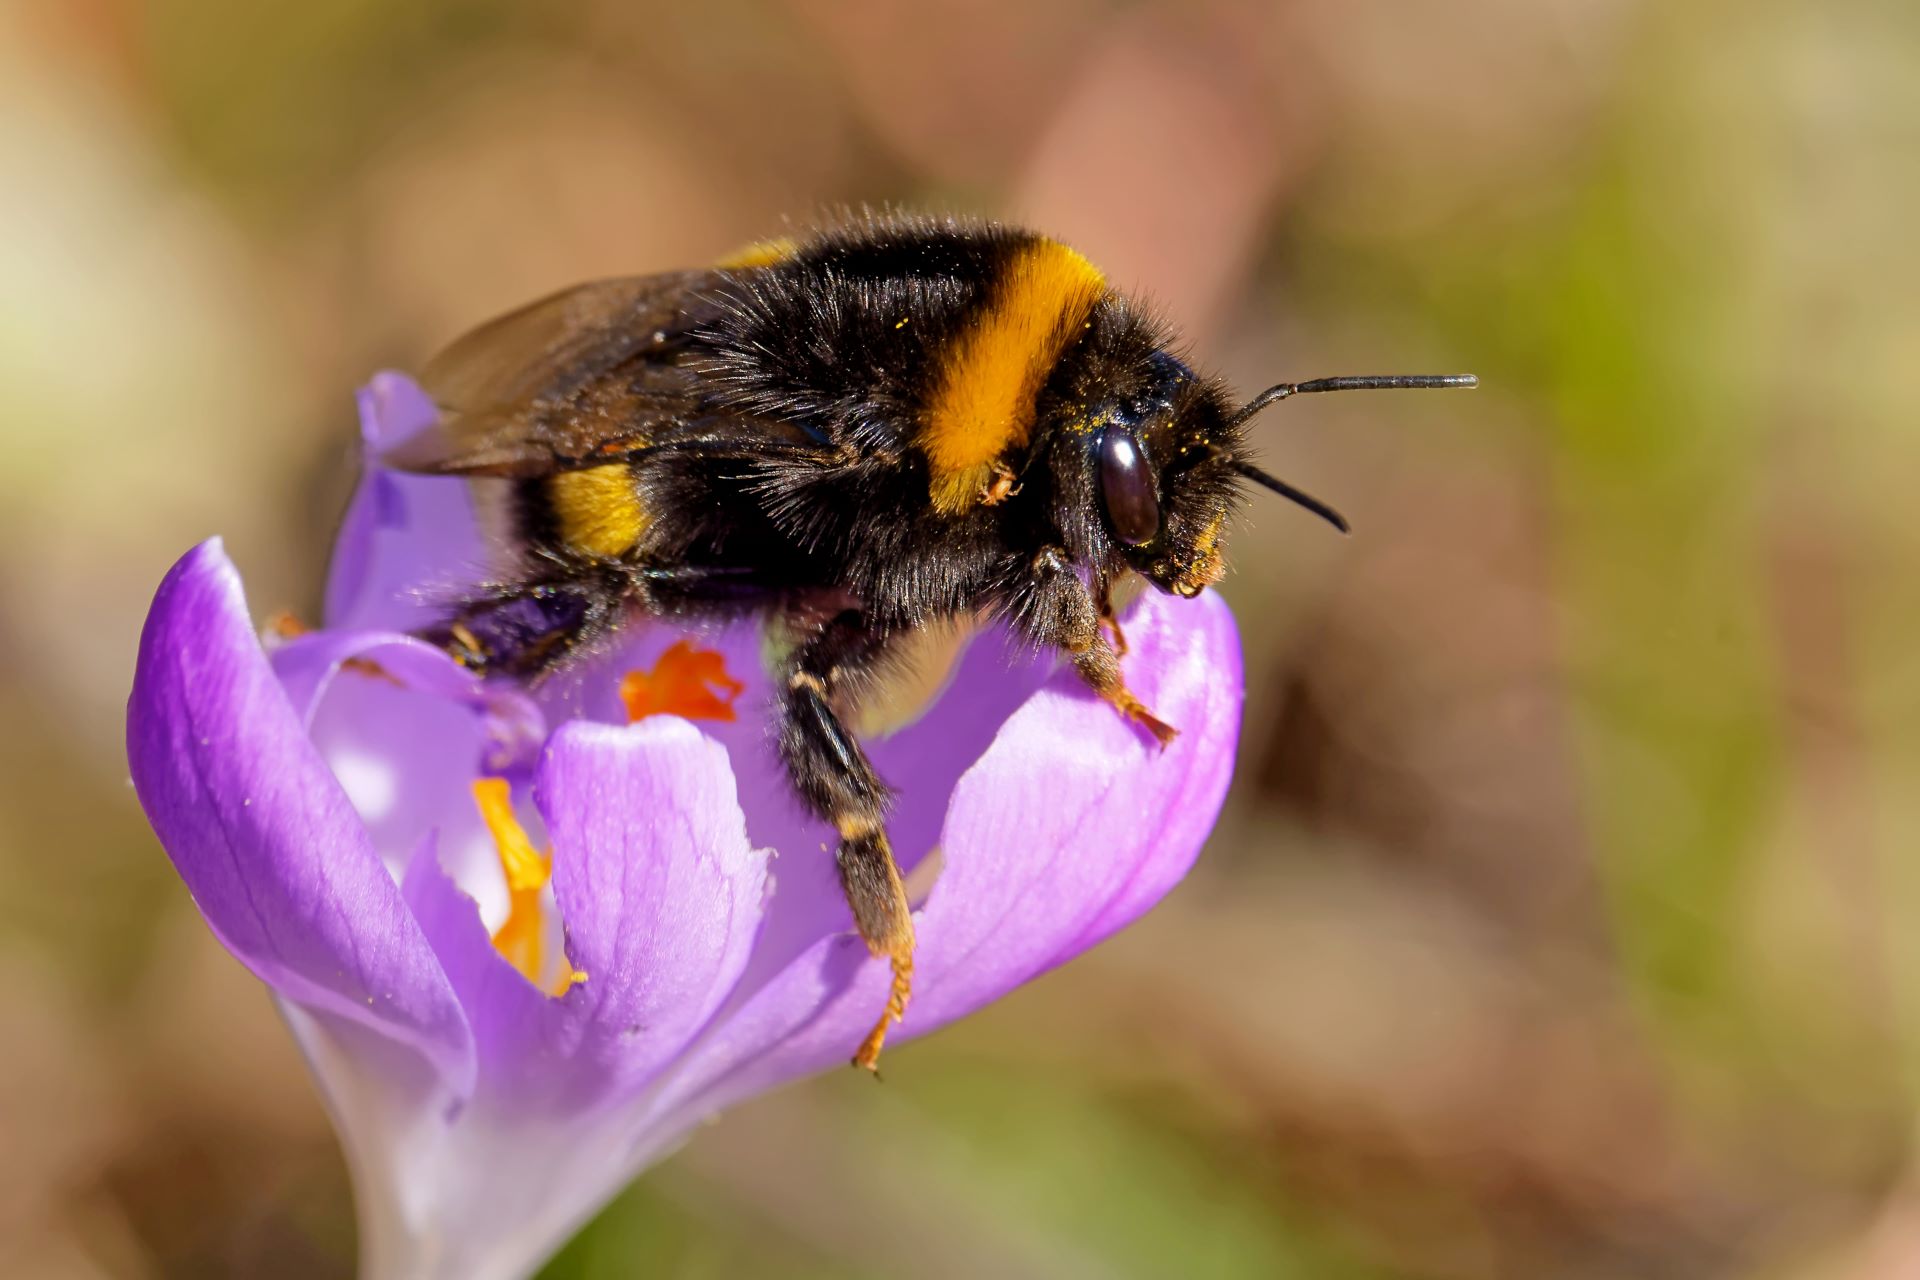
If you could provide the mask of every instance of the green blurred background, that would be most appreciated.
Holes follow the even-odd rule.
[[[550,1276],[1901,1277],[1920,1275],[1920,1045],[1920,446],[1920,8],[1905,2],[1538,0],[886,4],[884,0],[553,5],[223,0],[0,1],[0,1239],[0,1268],[31,1276],[344,1275],[353,1263],[350,1192],[321,1110],[263,992],[208,937],[132,803],[119,740],[135,634],[156,580],[192,541],[222,532],[259,606],[315,611],[327,542],[351,481],[352,388],[376,367],[411,367],[468,323],[576,278],[697,264],[840,202],[895,202],[1009,215],[1064,237],[1162,306],[1240,389],[1320,373],[1473,370],[1478,395],[1326,398],[1276,410],[1261,427],[1273,466],[1355,518],[1349,541],[1276,501],[1259,505],[1233,545],[1250,695],[1239,775],[1218,833],[1190,881],[1134,931],[961,1026],[897,1053],[885,1089],[839,1072],[735,1111],[621,1198],[551,1266]]]

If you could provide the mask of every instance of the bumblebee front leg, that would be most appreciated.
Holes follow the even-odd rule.
[[[1062,550],[1049,546],[1034,558],[1024,600],[1020,601],[1015,613],[1032,640],[1064,650],[1085,682],[1123,714],[1149,732],[1163,748],[1170,744],[1179,731],[1156,717],[1126,688],[1117,654],[1103,630],[1104,621],[1101,608]]]
[[[910,996],[915,938],[908,899],[883,826],[890,795],[842,721],[842,710],[849,708],[854,689],[879,658],[885,642],[860,612],[850,609],[821,627],[790,657],[781,708],[780,753],[796,790],[814,812],[834,825],[840,836],[836,857],[841,884],[861,936],[874,956],[889,959],[893,981],[885,1010],[853,1058],[853,1064],[874,1071],[889,1028],[903,1017]]]
[[[1117,617],[1111,594],[1111,584],[1103,582],[1098,590],[1095,601],[1102,629],[1106,633],[1117,656],[1125,657],[1128,651],[1128,645],[1121,625]]]

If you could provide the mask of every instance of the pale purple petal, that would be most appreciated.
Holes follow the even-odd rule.
[[[725,751],[685,721],[659,716],[620,730],[580,722],[564,728],[550,741],[534,793],[554,844],[554,893],[566,929],[568,958],[590,978],[561,1002],[580,1018],[578,1054],[614,1065],[630,1087],[676,1056],[732,990],[754,942],[765,891],[766,858],[750,846]]]
[[[459,666],[445,652],[425,642],[391,631],[330,629],[303,635],[276,645],[271,655],[272,665],[302,721],[310,727],[314,714],[335,678],[356,658],[375,664],[381,673],[357,672],[359,678],[376,679],[451,701],[479,705],[483,696],[479,678]]]
[[[238,575],[215,539],[188,553],[164,579],[145,625],[129,707],[128,752],[135,789],[154,828],[214,933],[256,975],[290,1000],[379,1031],[422,1052],[457,1089],[470,1088],[475,1067],[471,1034],[451,986],[376,853],[366,829],[308,738],[251,628]]]
[[[509,684],[485,682],[457,664],[446,652],[414,637],[391,632],[330,630],[306,635],[277,646],[271,654],[275,671],[309,730],[315,732],[320,710],[342,674],[350,675],[348,686],[385,695],[355,708],[354,720],[399,728],[420,727],[413,722],[421,704],[405,701],[394,705],[391,693],[420,695],[470,711],[481,731],[482,745],[475,772],[483,775],[529,775],[547,734],[547,722],[538,704],[524,691]],[[405,759],[407,742],[387,737],[387,754]],[[443,736],[424,745],[443,751],[447,744]]]
[[[486,554],[468,485],[455,478],[401,474],[386,470],[378,464],[378,456],[434,422],[438,411],[422,390],[403,374],[384,372],[376,375],[359,394],[363,447],[363,475],[337,541],[326,594],[325,621],[329,627],[413,631],[435,622],[444,611],[447,600],[486,576]]]
[[[407,874],[406,895],[439,953],[473,1021],[482,1067],[483,1090],[526,1108],[596,1104],[633,1094],[683,1051],[733,989],[753,944],[765,890],[765,857],[749,847],[725,752],[683,720],[661,716],[624,729],[577,721],[553,736],[539,770],[534,792],[554,848],[554,897],[566,929],[568,959],[587,979],[556,999],[537,990],[496,953],[470,899],[448,880],[428,853]]]
[[[471,704],[427,688],[405,687],[361,671],[340,671],[318,684],[321,695],[312,705],[310,732],[316,749],[347,792],[390,871],[398,876],[425,835],[438,831],[442,851],[456,875],[476,871],[493,890],[499,873],[470,789],[490,748],[484,719]],[[281,664],[297,679],[304,676],[298,661]],[[295,654],[293,658],[336,656],[317,653]],[[502,897],[495,891],[489,900],[497,904]]]
[[[555,1047],[548,1043],[564,1019],[555,1001],[531,985],[495,948],[474,898],[462,890],[442,867],[430,836],[412,858],[402,885],[405,898],[449,976],[473,1025],[483,1093],[511,1096],[516,1102],[547,1102],[552,1095]]]
[[[945,868],[917,922],[916,997],[897,1038],[923,1034],[983,1005],[1095,943],[1151,907],[1190,867],[1223,802],[1239,725],[1242,690],[1237,640],[1226,605],[1211,595],[1187,603],[1153,595],[1143,600],[1126,622],[1133,649],[1125,666],[1136,693],[1183,733],[1164,753],[1063,670],[1014,714],[954,790],[941,841]],[[758,991],[693,1054],[665,1105],[718,1106],[848,1058],[880,1009],[888,982],[885,963],[870,959],[857,938],[842,935],[819,940]]]

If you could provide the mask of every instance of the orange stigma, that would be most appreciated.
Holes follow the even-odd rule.
[[[662,654],[650,671],[630,671],[620,680],[619,693],[631,722],[662,713],[695,720],[735,721],[734,702],[746,687],[730,675],[720,652],[697,648],[682,638]]]

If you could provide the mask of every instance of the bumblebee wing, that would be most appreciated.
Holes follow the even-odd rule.
[[[383,455],[382,463],[397,470],[441,474],[534,476],[589,463],[595,456],[627,456],[645,449],[659,435],[682,435],[698,409],[697,377],[677,362],[688,331],[703,318],[702,290],[717,279],[714,272],[694,271],[596,281],[555,293],[495,319],[461,337],[426,365],[419,382],[441,410],[440,421]]]

